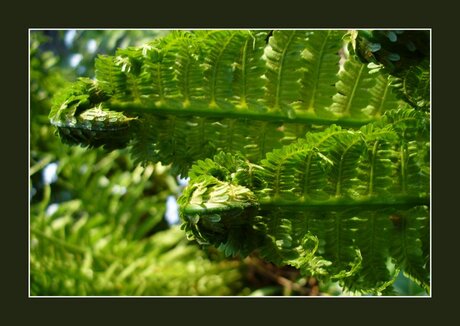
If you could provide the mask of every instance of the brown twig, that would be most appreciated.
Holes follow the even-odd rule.
[[[254,257],[248,257],[243,260],[247,265],[252,267],[260,274],[274,281],[280,285],[285,289],[284,293],[292,293],[292,289],[296,291],[302,295],[311,295],[311,291],[307,288],[296,283],[291,280],[273,272],[266,268],[262,266],[263,262],[258,259]]]

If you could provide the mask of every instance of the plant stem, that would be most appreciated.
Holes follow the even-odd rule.
[[[170,115],[177,116],[195,116],[211,118],[232,118],[242,120],[266,121],[292,123],[307,124],[330,125],[335,124],[350,127],[359,127],[373,121],[374,120],[363,120],[347,118],[338,119],[328,118],[320,118],[311,114],[297,115],[293,118],[288,117],[282,113],[274,112],[261,112],[255,109],[236,110],[216,109],[211,110],[205,106],[203,109],[191,108],[184,109],[182,108],[160,107],[139,105],[131,103],[127,104],[116,103],[109,105],[111,110],[124,112],[130,114],[150,114],[160,116],[166,116]]]

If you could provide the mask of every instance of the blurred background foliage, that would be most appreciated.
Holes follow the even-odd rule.
[[[138,46],[166,34],[167,30],[30,30],[30,106],[29,110],[30,156],[30,218],[29,262],[30,270],[30,296],[224,296],[339,295],[344,294],[335,283],[318,283],[315,278],[302,277],[297,270],[289,267],[276,267],[252,257],[241,259],[228,259],[213,248],[202,249],[187,240],[179,227],[176,199],[186,182],[170,175],[168,167],[157,165],[136,166],[125,150],[106,152],[102,149],[87,149],[62,144],[47,119],[53,95],[70,82],[81,76],[94,77],[94,59],[99,54],[113,54],[118,47]],[[401,274],[391,292],[398,295],[419,295],[424,291]]]

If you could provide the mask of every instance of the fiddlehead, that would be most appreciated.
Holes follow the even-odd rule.
[[[192,169],[190,174],[196,182],[191,186],[186,188],[178,201],[181,207],[182,218],[188,222],[183,225],[189,237],[195,239],[201,244],[210,244],[211,241],[221,247],[227,255],[234,255],[242,253],[247,255],[256,246],[260,236],[251,228],[253,216],[258,210],[258,202],[256,196],[247,186],[252,186],[257,182],[252,176],[251,167],[256,167],[247,161],[240,157],[222,153],[214,157],[214,160],[199,161]],[[245,237],[248,241],[242,242],[240,237]]]
[[[120,112],[110,110],[103,105],[103,100],[108,97],[106,92],[98,87],[96,83],[87,79],[81,79],[61,95],[65,100],[50,113],[51,121],[57,128],[57,130],[63,142],[73,145],[78,144],[94,147],[103,146],[108,149],[124,148],[128,144],[132,136],[133,125],[137,117],[129,117]]]

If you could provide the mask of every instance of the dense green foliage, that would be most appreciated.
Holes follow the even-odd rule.
[[[351,291],[382,292],[401,269],[426,288],[429,287],[429,173],[429,145],[425,140],[429,122],[425,114],[411,110],[394,112],[388,111],[381,121],[363,127],[357,132],[333,126],[322,132],[308,133],[304,139],[267,154],[266,158],[256,165],[236,156],[221,154],[205,161],[199,161],[191,170],[191,182],[180,199],[181,211],[188,236],[204,244],[214,244],[230,255],[240,254],[244,256],[256,250],[264,258],[277,264],[291,264],[309,275],[324,276],[341,280],[341,284]],[[391,276],[387,266],[389,256],[393,263]]]
[[[112,148],[123,147],[132,139],[132,152],[139,161],[160,162],[173,165],[173,171],[186,176],[193,161],[215,155],[219,152],[241,152],[252,161],[258,161],[269,151],[304,135],[306,130],[335,123],[346,126],[359,126],[380,116],[395,99],[391,92],[382,91],[382,82],[387,85],[388,75],[368,74],[369,69],[353,56],[347,56],[346,61],[341,68],[339,51],[343,46],[344,31],[275,31],[267,43],[267,31],[208,31],[182,32],[176,31],[141,47],[118,50],[115,56],[100,56],[96,61],[96,80],[82,79],[55,98],[55,105],[50,114],[51,120],[58,128],[63,140],[73,143]],[[88,114],[91,110],[99,114]]]
[[[141,167],[133,164],[126,151],[118,150],[108,154],[99,148],[89,152],[81,148],[63,145],[54,134],[54,127],[50,126],[47,118],[53,94],[68,84],[68,80],[76,78],[75,73],[65,62],[69,58],[65,54],[59,55],[46,48],[52,40],[40,31],[33,31],[30,36],[31,45],[30,148],[30,296],[143,295],[155,296],[168,295],[237,295],[243,291],[249,295],[252,290],[244,285],[244,264],[240,261],[223,259],[222,255],[202,250],[185,239],[182,231],[176,226],[169,227],[165,220],[166,201],[169,196],[176,196],[181,189],[175,178],[170,175],[168,168],[151,164]],[[88,40],[97,39],[101,52],[108,40],[113,40],[114,46],[129,35],[132,44],[140,41],[129,32],[124,34],[116,31],[98,36],[93,33],[78,36],[79,44],[83,46]]]
[[[430,260],[429,225],[430,165],[429,56],[425,48],[430,36],[424,31],[365,31],[355,32],[315,30],[251,31],[176,31],[142,46],[119,49],[115,56],[101,56],[95,61],[96,76],[94,80],[82,78],[56,96],[50,117],[62,140],[68,143],[110,149],[128,147],[137,162],[172,164],[172,173],[190,177],[190,183],[179,200],[184,229],[189,237],[204,245],[213,244],[230,256],[257,255],[278,265],[292,265],[306,275],[313,275],[323,280],[339,281],[343,288],[354,293],[391,294],[391,285],[401,270],[429,292]]]

